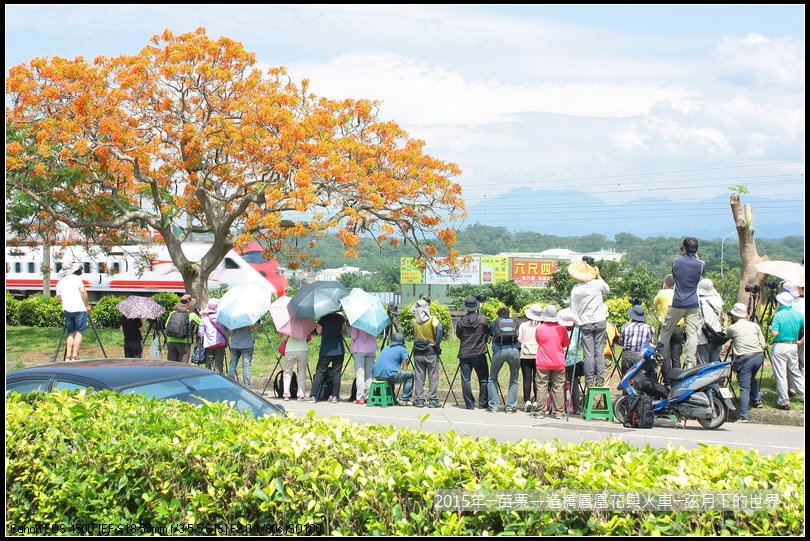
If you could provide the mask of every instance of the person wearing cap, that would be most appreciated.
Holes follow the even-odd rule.
[[[680,319],[672,329],[669,341],[668,356],[662,356],[663,362],[661,366],[661,370],[664,381],[668,381],[673,368],[680,369],[684,338],[684,320]],[[667,312],[673,301],[675,280],[673,274],[668,274],[664,279],[662,286],[654,298],[653,303],[655,307],[659,325],[657,330],[660,335]]]
[[[572,287],[570,307],[574,314],[576,324],[580,327],[581,341],[584,357],[585,382],[588,387],[600,387],[604,385],[605,379],[605,359],[604,350],[606,342],[606,336],[608,309],[603,296],[611,291],[608,285],[601,277],[598,268],[590,265],[584,261],[572,263],[568,267],[568,272],[578,283]],[[537,396],[540,401],[544,398]]]
[[[482,409],[488,408],[488,389],[489,369],[486,358],[489,323],[486,318],[478,313],[480,304],[476,297],[470,296],[465,299],[464,304],[466,314],[460,318],[456,326],[456,334],[460,341],[459,356],[463,399],[467,409],[475,409],[475,400],[472,392],[471,383],[472,370],[475,370],[479,384],[479,391],[478,406]]]
[[[56,289],[56,294],[62,305],[65,327],[65,331],[67,335],[65,361],[79,360],[79,352],[91,308],[88,294],[80,277],[83,271],[82,265],[78,262],[70,261],[65,263],[59,271]]]
[[[771,352],[771,362],[777,389],[777,407],[786,410],[790,408],[788,391],[790,387],[800,399],[804,401],[804,381],[798,363],[798,345],[803,344],[804,320],[803,315],[793,308],[793,296],[787,292],[782,292],[775,297],[779,305],[770,329],[773,337],[773,346]]]
[[[580,380],[584,372],[583,352],[580,342],[580,329],[575,325],[573,311],[569,308],[565,308],[558,311],[559,324],[566,328],[569,334],[569,344],[565,352],[565,362],[566,366],[565,381],[571,383],[571,399],[573,406],[573,413],[577,414],[581,412],[582,401]]]
[[[510,309],[504,306],[498,309],[497,314],[498,318],[489,324],[489,333],[492,338],[492,365],[488,382],[488,394],[489,404],[488,411],[497,413],[499,404],[498,387],[498,375],[504,363],[508,364],[510,375],[508,389],[505,401],[505,413],[517,413],[517,385],[520,361],[520,344],[517,338],[517,323],[511,316]],[[499,329],[509,328],[512,332],[508,338],[504,338],[503,334],[499,334]],[[499,320],[502,326],[499,328]]]
[[[412,372],[406,371],[409,355],[405,345],[405,336],[401,333],[394,333],[391,338],[390,345],[383,348],[377,358],[372,371],[372,375],[375,379],[388,382],[393,385],[403,384],[403,389],[397,405],[406,406],[413,405],[410,401],[413,387],[414,377]]]
[[[793,308],[804,316],[805,312],[804,295],[804,286],[796,283],[786,281],[783,285],[784,290],[792,295],[793,299]],[[804,364],[804,341],[798,345],[799,368],[803,378],[805,373]]]
[[[565,348],[569,345],[570,341],[567,330],[558,323],[558,312],[556,306],[548,305],[543,309],[540,325],[536,328],[535,335],[538,346],[536,360],[537,376],[535,381],[536,387],[536,394],[541,404],[539,410],[532,414],[543,419],[546,408],[544,402],[549,394],[549,384],[552,390],[552,417],[565,415],[564,395],[565,369]]]
[[[673,300],[664,319],[657,343],[657,347],[665,359],[669,356],[669,342],[674,328],[679,320],[683,319],[685,323],[686,342],[684,348],[684,361],[683,366],[686,370],[695,366],[700,322],[699,300],[697,290],[704,268],[704,263],[699,259],[697,254],[699,246],[698,240],[693,237],[685,237],[680,248],[683,255],[673,260],[672,271],[675,282]]]
[[[181,338],[166,336],[167,350],[167,360],[171,361],[182,362],[187,361],[190,350],[189,346],[193,337],[197,334],[191,331],[188,337]],[[188,318],[190,323],[199,326],[201,322],[200,316],[193,310],[196,305],[197,300],[189,294],[184,294],[175,305],[173,312],[169,316],[170,319],[174,312],[188,312]]]
[[[630,317],[631,321],[623,325],[620,332],[619,341],[623,348],[622,352],[621,373],[623,378],[629,369],[642,359],[642,350],[645,345],[651,343],[653,330],[651,326],[646,323],[647,316],[642,305],[634,305],[627,312],[627,316]]]
[[[530,413],[539,406],[536,395],[532,397],[534,390],[534,384],[536,373],[536,366],[537,344],[535,336],[536,329],[540,323],[540,318],[542,315],[542,306],[538,304],[533,304],[525,310],[524,314],[528,320],[522,323],[518,330],[518,340],[521,345],[520,356],[520,365],[522,376],[524,411]]]
[[[734,322],[725,330],[730,339],[732,356],[734,360],[733,368],[737,373],[740,389],[740,409],[741,421],[746,423],[750,421],[749,407],[762,408],[762,403],[756,378],[757,373],[763,365],[766,342],[760,326],[756,323],[748,320],[746,303],[736,303],[728,313]]]
[[[443,328],[438,318],[430,314],[430,301],[425,299],[419,299],[411,309],[414,314],[413,327],[414,332],[413,359],[415,376],[416,398],[415,403],[416,407],[425,407],[425,392],[424,388],[426,376],[429,382],[429,401],[426,405],[431,408],[437,408],[441,407],[438,396],[439,367],[441,350],[440,346],[444,333]]]
[[[203,345],[205,349],[205,356],[206,368],[224,373],[224,362],[226,350],[229,340],[227,330],[224,326],[217,321],[217,316],[219,299],[214,298],[209,300],[207,306],[201,313],[201,321],[198,332],[199,339],[203,340]]]
[[[720,317],[723,312],[723,299],[713,286],[713,281],[708,278],[700,280],[698,287],[699,307],[701,317],[704,323],[709,325],[713,329],[718,332],[722,331],[722,326]],[[703,326],[701,324],[698,336],[697,359],[699,364],[704,364],[716,362],[720,360],[722,345],[709,343],[702,330]]]

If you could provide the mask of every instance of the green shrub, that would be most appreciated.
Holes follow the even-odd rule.
[[[109,328],[116,328],[120,326],[122,315],[119,311],[116,306],[119,302],[123,301],[126,297],[109,295],[101,298],[94,306],[92,312],[93,321],[100,327]]]
[[[60,300],[54,295],[45,297],[43,294],[35,294],[19,302],[16,308],[16,320],[18,325],[22,326],[45,327],[64,327],[64,320]]]
[[[619,328],[625,323],[629,322],[630,318],[627,316],[627,312],[631,307],[630,299],[626,297],[614,297],[605,301],[609,311],[608,320]]]
[[[255,421],[220,403],[202,406],[105,392],[91,394],[7,395],[6,400],[6,525],[70,525],[91,523],[146,524],[154,527],[179,528],[184,524],[319,525],[322,533],[336,535],[478,535],[487,534],[596,536],[701,535],[741,535],[802,536],[804,517],[804,451],[762,457],[756,451],[710,446],[694,449],[637,447],[616,439],[575,444],[529,440],[501,443],[491,438],[474,439],[453,433],[436,433],[308,416],[296,419],[276,417]],[[610,511],[488,511],[473,514],[434,509],[434,496],[441,489],[630,491],[661,490],[760,490],[780,495],[780,507],[748,513],[711,511],[674,512]]]
[[[167,310],[160,316],[158,328],[164,328],[169,315],[174,310],[174,306],[178,303],[180,298],[177,294],[168,292],[154,294],[153,299]]]
[[[7,326],[14,326],[18,325],[17,319],[17,315],[18,307],[20,303],[10,292],[6,292],[5,297],[6,322]]]
[[[497,299],[493,298],[489,298],[482,303],[480,313],[486,317],[489,322],[493,321],[498,318],[497,313],[498,309],[506,306],[504,303]]]
[[[453,326],[452,317],[447,307],[438,303],[437,301],[431,301],[430,306],[430,310],[432,315],[438,318],[443,328],[445,339],[451,338],[455,336],[455,332]],[[415,303],[411,303],[404,307],[398,314],[398,321],[400,326],[400,330],[405,335],[406,339],[413,340],[413,325],[414,313],[411,311]]]

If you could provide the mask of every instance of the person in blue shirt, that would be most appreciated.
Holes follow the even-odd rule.
[[[804,402],[804,386],[803,377],[798,364],[798,345],[804,343],[804,316],[793,308],[793,296],[787,292],[781,292],[776,298],[779,305],[770,329],[773,337],[773,342],[770,359],[777,391],[777,408],[785,410],[790,409],[789,400],[789,388],[794,389],[799,398]]]
[[[698,341],[698,334],[701,321],[698,294],[698,286],[703,273],[704,264],[698,257],[697,253],[699,245],[698,240],[693,237],[686,237],[682,243],[681,251],[683,255],[673,261],[672,272],[675,282],[673,298],[672,303],[665,316],[657,342],[657,347],[663,358],[669,358],[670,337],[677,322],[683,318],[685,323],[686,342],[684,348],[684,370],[696,366],[696,356]]]
[[[407,350],[404,345],[405,341],[405,336],[401,333],[396,333],[392,336],[390,345],[382,349],[376,360],[374,367],[372,371],[372,375],[375,379],[385,381],[395,385],[400,383],[404,384],[401,396],[397,403],[402,406],[409,406],[413,405],[410,400],[413,387],[414,376],[412,372],[406,371],[409,355]]]

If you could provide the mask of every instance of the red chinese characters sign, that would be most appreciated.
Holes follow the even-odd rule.
[[[512,259],[511,269],[512,279],[516,282],[519,287],[544,287],[550,280],[557,267],[557,261],[551,260],[523,259]]]

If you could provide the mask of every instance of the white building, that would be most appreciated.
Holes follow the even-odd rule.
[[[374,273],[362,270],[358,267],[346,266],[332,269],[324,269],[317,272],[315,276],[315,280],[328,281],[333,281],[338,280],[342,274],[349,273],[358,273],[364,276],[368,276]]]

